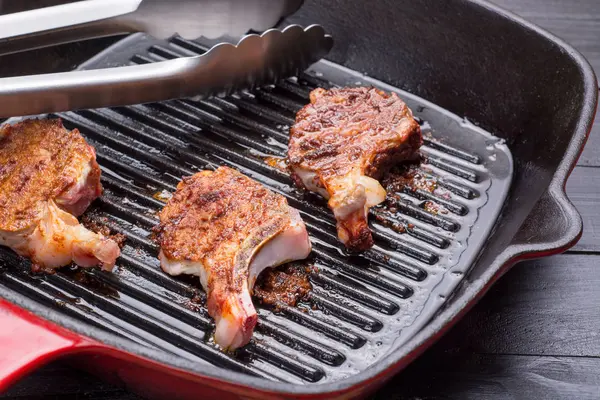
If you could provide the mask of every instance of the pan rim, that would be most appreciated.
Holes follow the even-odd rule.
[[[369,383],[396,374],[433,343],[462,317],[484,295],[494,282],[519,261],[560,253],[575,244],[582,233],[582,218],[566,196],[565,184],[582,151],[593,124],[598,98],[598,85],[594,71],[586,59],[573,47],[557,37],[534,24],[485,0],[462,0],[493,12],[556,44],[572,59],[582,74],[584,91],[583,96],[583,106],[578,117],[578,121],[568,145],[546,193],[570,219],[568,233],[562,238],[551,243],[509,245],[500,253],[476,282],[472,282],[464,292],[456,295],[451,306],[443,311],[422,330],[410,339],[401,347],[382,358],[370,368],[342,380],[327,383],[299,384],[273,382],[229,370],[201,371],[195,363],[181,359],[176,365],[165,361],[164,353],[152,350],[79,321],[40,304],[6,287],[2,287],[0,295],[11,302],[69,330],[88,336],[123,351],[135,354],[167,366],[173,371],[177,370],[191,375],[197,379],[209,378],[230,385],[249,388],[271,394],[301,395],[333,395],[366,389]]]

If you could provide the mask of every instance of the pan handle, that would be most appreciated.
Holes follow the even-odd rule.
[[[582,217],[567,196],[563,185],[553,181],[548,189],[537,202],[515,236],[511,244],[511,248],[516,255],[527,258],[536,258],[564,252],[577,243],[581,236],[583,228]],[[555,180],[560,179],[555,176]]]
[[[0,395],[10,385],[19,378],[36,367],[42,365],[55,358],[75,351],[92,343],[89,339],[82,337],[41,319],[33,314],[5,300],[0,297]]]

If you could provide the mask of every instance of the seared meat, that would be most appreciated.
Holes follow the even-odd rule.
[[[92,201],[101,194],[100,170],[95,158],[95,151],[83,138],[77,130],[67,131],[59,120],[27,120],[12,126],[8,125],[0,127],[0,244],[10,247],[19,254],[30,258],[38,268],[49,269],[67,265],[72,261],[84,267],[100,264],[104,269],[111,269],[120,252],[117,244],[101,235],[92,232],[80,225],[75,217],[83,213]]]
[[[339,239],[351,250],[365,250],[374,244],[367,220],[368,209],[385,200],[386,192],[378,181],[386,170],[396,163],[416,158],[417,151],[423,142],[419,125],[414,119],[411,111],[395,93],[390,94],[374,88],[352,88],[316,89],[310,93],[311,102],[298,112],[295,123],[291,129],[288,156],[294,179],[299,186],[318,193],[325,197],[336,218]]]
[[[289,207],[285,198],[272,192],[253,180],[230,168],[221,167],[214,171],[202,171],[180,182],[176,191],[160,214],[160,224],[156,230],[161,249],[159,256],[163,270],[171,275],[188,274],[198,275],[208,297],[208,312],[216,321],[215,341],[224,349],[234,349],[249,343],[257,319],[257,315],[251,299],[251,292],[257,277],[264,268],[277,266],[286,262],[306,258],[312,249],[305,226],[297,210]]]

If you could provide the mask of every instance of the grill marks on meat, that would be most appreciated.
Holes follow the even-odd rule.
[[[338,236],[348,249],[356,251],[371,248],[373,241],[367,219],[368,208],[385,201],[386,192],[378,181],[384,172],[396,163],[415,159],[422,140],[420,128],[406,104],[394,93],[389,93],[373,88],[354,88],[314,89],[310,95],[311,103],[302,108],[297,114],[295,123],[291,129],[288,156],[296,184],[325,197],[337,220]]]
[[[37,267],[43,269],[52,269],[74,262],[85,267],[101,264],[103,268],[110,270],[120,252],[117,244],[101,235],[92,232],[81,226],[75,217],[82,214],[92,201],[101,194],[100,169],[96,161],[94,148],[88,145],[77,130],[67,131],[59,120],[27,120],[12,126],[8,125],[0,126],[0,245],[9,246],[19,254],[30,258]]]
[[[251,292],[257,277],[265,268],[278,266],[286,262],[305,258],[312,251],[306,228],[297,210],[290,207],[284,197],[274,193],[253,180],[230,168],[221,167],[214,171],[202,171],[180,182],[175,193],[160,214],[160,223],[156,230],[161,249],[159,256],[163,270],[171,275],[188,274],[198,275],[207,294],[208,312],[216,321],[215,342],[225,349],[234,349],[249,343],[258,316],[251,300]]]

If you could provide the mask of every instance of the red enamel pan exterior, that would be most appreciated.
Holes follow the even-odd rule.
[[[547,256],[564,251],[576,243],[582,232],[582,219],[565,194],[565,183],[582,150],[592,125],[597,102],[598,88],[594,73],[582,56],[564,42],[515,16],[483,1],[452,0],[441,3],[437,0],[411,1],[378,0],[366,3],[360,0],[320,2],[308,1],[287,23],[322,24],[337,41],[329,60],[415,94],[481,125],[485,129],[506,140],[515,160],[515,171],[511,189],[495,228],[468,275],[435,318],[400,348],[368,369],[348,378],[330,383],[297,385],[271,381],[234,372],[215,369],[170,357],[141,345],[127,342],[94,326],[84,326],[74,319],[0,284],[0,393],[25,374],[52,360],[63,357],[115,384],[123,386],[143,396],[159,399],[240,398],[274,399],[279,398],[360,398],[377,389],[430,346],[470,309],[511,266],[524,259]]]

